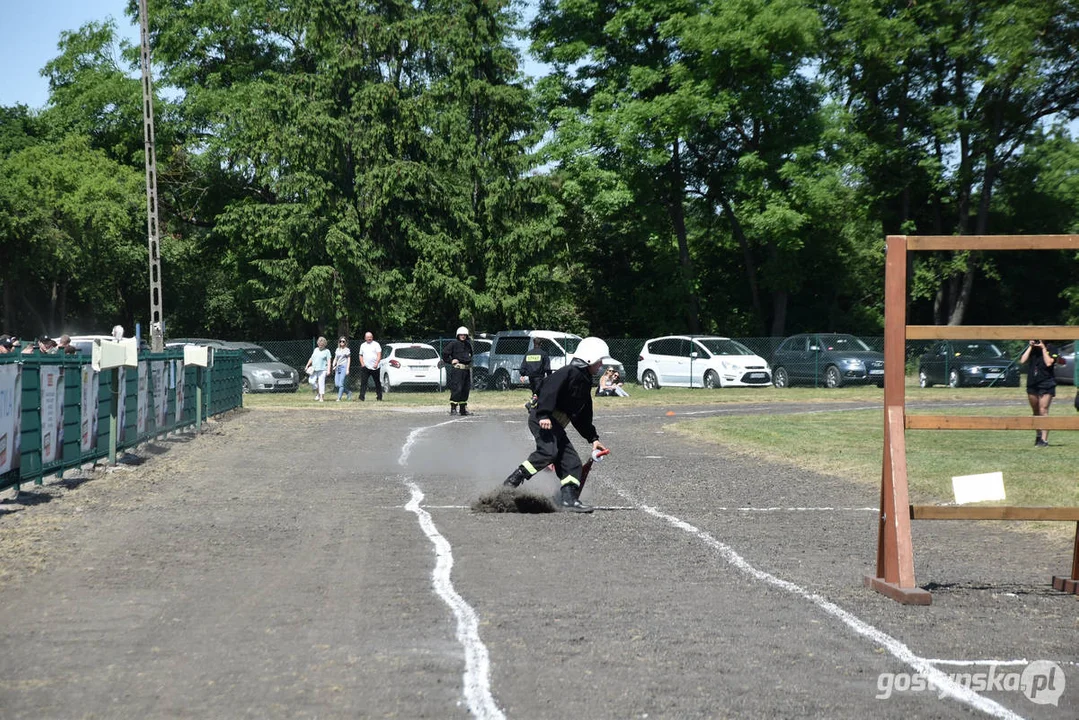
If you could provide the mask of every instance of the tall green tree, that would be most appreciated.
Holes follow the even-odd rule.
[[[1066,0],[991,0],[973,3],[956,0],[852,0],[819,3],[828,29],[821,67],[839,101],[849,110],[852,135],[863,138],[861,164],[877,191],[877,212],[888,233],[954,234],[987,234],[993,232],[993,199],[1010,164],[1018,161],[1024,147],[1047,122],[1079,116],[1079,60],[1073,50],[1079,38],[1079,7]],[[995,277],[998,271],[986,257],[976,254],[946,254],[920,261],[915,271],[914,295],[931,301],[934,321],[961,325],[970,308],[976,276]]]

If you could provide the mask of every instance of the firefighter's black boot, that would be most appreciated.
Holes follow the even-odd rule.
[[[461,403],[459,407],[459,416],[467,416],[472,414],[467,411],[467,403]]]
[[[577,484],[567,483],[561,486],[561,492],[558,503],[559,509],[582,513],[589,513],[593,512],[594,508],[584,504],[579,500],[580,488]]]
[[[521,485],[526,480],[532,476],[523,466],[519,466],[504,480],[503,485],[506,487],[515,488]]]
[[[452,402],[450,404],[450,415],[457,415],[458,411],[458,408],[456,403]]]

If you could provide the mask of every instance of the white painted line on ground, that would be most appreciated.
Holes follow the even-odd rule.
[[[431,426],[422,427],[413,429],[407,437],[400,456],[398,462],[402,467],[406,466],[411,449],[415,442],[422,433],[430,429],[441,427],[459,421],[455,420],[450,420]]]
[[[435,547],[436,565],[432,573],[432,580],[435,591],[452,610],[457,620],[456,637],[465,650],[464,695],[468,710],[477,718],[492,719],[505,717],[494,701],[490,691],[490,672],[488,651],[479,636],[477,613],[454,589],[451,579],[453,560],[450,543],[439,533],[429,513],[419,505],[425,496],[418,486],[410,480],[405,481],[412,494],[411,500],[405,508],[416,514],[422,529]]]
[[[941,665],[962,666],[966,667],[973,666],[1013,666],[1028,665],[1033,662],[1026,659],[1012,660],[959,660],[937,659],[926,659],[926,662],[935,665]],[[1070,665],[1079,666],[1079,662],[1074,661],[1054,660],[1057,665]]]
[[[477,612],[454,590],[451,578],[453,559],[451,545],[439,532],[430,514],[421,505],[424,495],[416,483],[409,478],[404,479],[411,493],[411,499],[405,508],[415,514],[423,531],[435,547],[436,563],[431,576],[435,592],[450,607],[457,621],[456,638],[463,645],[465,656],[465,670],[463,676],[463,691],[465,702],[470,713],[481,720],[505,720],[505,716],[495,702],[490,690],[490,667],[488,651],[479,636]],[[407,438],[398,463],[404,467],[416,439],[426,430],[455,422],[451,420],[432,426],[414,429]]]
[[[641,510],[697,537],[718,552],[723,559],[742,572],[760,581],[781,589],[806,600],[842,622],[855,632],[888,651],[893,656],[925,677],[941,695],[951,697],[993,717],[1009,720],[1022,720],[1020,716],[1004,706],[965,687],[935,667],[930,661],[915,654],[903,643],[871,625],[818,594],[813,593],[798,585],[756,568],[748,562],[730,546],[718,540],[710,534],[678,518],[647,505],[639,504]],[[631,502],[637,501],[620,488],[611,484],[617,492]]]

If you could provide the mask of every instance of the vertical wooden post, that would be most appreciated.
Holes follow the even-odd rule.
[[[932,601],[929,593],[916,587],[914,575],[912,542],[910,525],[905,443],[905,369],[907,266],[907,236],[888,236],[886,254],[884,359],[885,367],[881,501],[878,531],[877,565],[875,576],[866,576],[864,584],[904,604],[928,605]]]

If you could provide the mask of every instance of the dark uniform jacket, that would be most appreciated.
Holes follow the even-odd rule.
[[[451,366],[454,360],[463,365],[469,365],[472,361],[473,350],[470,342],[455,339],[443,345],[442,354],[442,359],[447,364]]]
[[[533,347],[527,352],[519,369],[520,374],[527,377],[532,381],[539,381],[551,374],[550,358],[547,352],[541,348]]]
[[[538,419],[550,418],[564,427],[571,423],[587,441],[594,442],[600,438],[593,423],[592,388],[592,377],[588,366],[578,359],[574,359],[564,367],[556,371],[545,380],[540,390],[536,407],[533,411]]]

